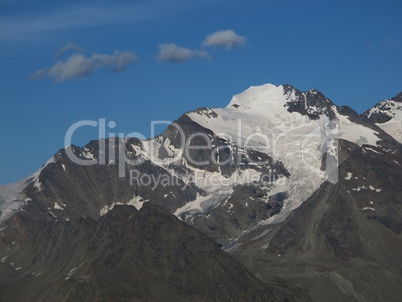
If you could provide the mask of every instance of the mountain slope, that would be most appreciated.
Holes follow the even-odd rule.
[[[196,230],[179,221],[173,216],[151,203],[144,204],[140,211],[130,206],[117,206],[97,221],[89,218],[75,220],[67,222],[50,217],[47,219],[34,209],[32,202],[24,212],[20,212],[12,217],[0,233],[2,239],[0,243],[1,258],[0,269],[0,283],[1,301],[200,301],[281,301],[285,299],[285,291],[267,287],[231,257],[223,252],[215,243]]]
[[[348,157],[339,167],[340,175],[338,184],[326,182],[281,224],[272,227],[267,235],[245,244],[234,253],[247,267],[264,281],[283,280],[308,290],[308,294],[316,301],[397,301],[402,293],[400,286],[402,279],[402,204],[401,168],[402,156],[401,149],[391,154],[384,153],[380,149],[365,145],[359,148],[350,149],[349,143],[341,143],[341,151]]]
[[[288,85],[275,86],[268,84],[250,88],[241,94],[234,96],[226,108],[201,108],[183,115],[168,127],[164,133],[149,140],[110,138],[91,142],[84,147],[70,146],[61,150],[39,170],[12,190],[8,187],[0,187],[0,219],[8,217],[31,200],[41,203],[44,211],[61,219],[67,220],[77,217],[90,217],[96,220],[118,204],[127,204],[139,207],[145,202],[155,203],[206,234],[229,249],[238,245],[242,237],[258,236],[258,228],[282,221],[316,191],[325,180],[337,182],[337,166],[342,159],[338,156],[338,139],[343,139],[360,146],[367,144],[389,151],[399,146],[394,139],[368,119],[360,116],[349,107],[338,107],[317,90],[302,92]]]
[[[401,281],[400,240],[401,224],[401,144],[396,141],[397,137],[383,126],[395,121],[400,123],[399,95],[393,99],[392,118],[385,120],[375,115],[360,115],[347,106],[338,107],[316,89],[303,92],[288,85],[275,86],[268,84],[249,89],[233,97],[226,108],[200,108],[184,114],[160,135],[148,140],[133,138],[110,138],[93,141],[83,147],[69,146],[61,150],[33,175],[14,185],[0,186],[0,235],[4,238],[0,252],[2,278],[0,286],[6,297],[24,300],[31,291],[37,299],[80,300],[84,295],[96,299],[101,296],[118,295],[119,299],[158,299],[163,296],[175,299],[211,299],[210,295],[236,300],[296,298],[272,285],[288,288],[301,299],[361,301],[379,301],[396,298],[400,291],[390,288]],[[270,284],[268,290],[236,263],[198,231],[203,233],[236,257],[254,273]],[[19,294],[16,286],[24,281],[28,284]],[[224,288],[216,287],[215,281],[224,280]],[[155,266],[162,266],[162,274],[152,271]],[[142,277],[130,283],[131,274]],[[158,290],[147,287],[153,280]],[[231,270],[234,278],[221,273]],[[20,275],[24,268],[30,268],[26,275]],[[190,281],[184,285],[181,273]],[[196,233],[188,238],[186,229]],[[134,255],[142,255],[140,261],[135,261]],[[165,226],[175,225],[168,233]],[[46,287],[54,283],[54,290]],[[206,286],[211,277],[214,282]]]

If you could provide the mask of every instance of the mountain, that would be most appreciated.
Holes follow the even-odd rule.
[[[68,221],[44,217],[40,209],[35,209],[34,203],[29,203],[24,210],[19,212],[7,221],[7,225],[1,230],[0,301],[246,301],[285,301],[287,296],[286,291],[267,286],[246,270],[243,266],[221,250],[218,245],[195,229],[181,222],[173,216],[152,203],[147,203],[138,211],[135,207],[123,205],[117,206],[97,221],[90,218],[79,218]]]
[[[267,234],[255,240],[246,242],[233,254],[263,281],[288,283],[306,290],[314,301],[397,301],[402,293],[400,285],[402,280],[402,187],[401,150],[388,154],[375,147],[366,145],[360,147],[351,145],[348,141],[340,144],[342,153],[347,153],[347,159],[339,166],[339,183],[324,182],[317,191],[298,208],[290,214],[284,222],[267,227]]]
[[[360,115],[348,106],[339,107],[317,90],[301,91],[291,86],[269,84],[250,88],[234,97],[225,108],[200,108],[184,114],[168,126],[162,134],[148,140],[133,138],[110,138],[92,141],[83,147],[71,145],[59,151],[33,175],[16,184],[0,187],[0,236],[25,238],[35,229],[38,256],[27,256],[16,249],[14,257],[22,257],[27,268],[36,263],[48,273],[40,285],[29,279],[26,288],[39,288],[37,298],[80,299],[72,294],[79,287],[67,285],[64,274],[79,266],[91,281],[80,292],[95,299],[106,294],[101,290],[111,275],[117,277],[112,295],[127,292],[130,298],[160,300],[145,283],[128,282],[129,270],[136,277],[142,274],[153,280],[152,269],[127,259],[129,253],[138,253],[139,246],[152,245],[156,237],[169,246],[185,246],[189,237],[171,237],[168,232],[149,234],[131,226],[130,215],[141,221],[143,211],[156,213],[155,218],[143,220],[144,229],[158,224],[162,230],[167,217],[176,223],[171,234],[180,233],[189,228],[197,234],[191,254],[197,255],[204,244],[212,246],[209,253],[217,262],[210,262],[193,258],[184,265],[193,269],[185,271],[185,278],[202,280],[184,285],[167,279],[157,285],[164,297],[172,295],[172,299],[211,299],[205,288],[206,280],[222,280],[224,288],[220,291],[209,286],[221,300],[227,297],[233,300],[261,299],[340,300],[384,301],[397,296],[400,291],[390,288],[401,280],[401,264],[398,254],[401,226],[401,145],[396,132],[388,130],[401,120],[399,105],[401,94]],[[165,274],[179,275],[183,267],[176,266],[175,250],[163,251]],[[4,258],[4,270],[19,264],[7,254],[13,246],[12,241],[0,248],[0,257]],[[18,279],[16,273],[0,282],[5,293],[12,295]],[[232,255],[268,285],[264,286],[232,258],[219,249],[217,245]],[[235,277],[226,279],[218,273],[227,260]],[[148,252],[138,262],[160,264],[159,256]],[[79,261],[56,273],[61,258]],[[47,264],[38,260],[43,253],[56,254]],[[56,294],[44,289],[54,279],[58,289]],[[122,231],[116,233],[109,227],[103,227],[106,221]],[[198,261],[208,263],[205,268],[194,264]],[[47,240],[55,241],[54,245],[46,247]],[[127,239],[129,234],[141,241]],[[180,260],[188,252],[180,251]],[[8,235],[17,229],[19,235]],[[27,246],[24,250],[31,251],[34,246]],[[205,236],[214,241],[204,242]],[[132,214],[125,217],[121,211]]]
[[[369,119],[390,135],[396,140],[400,143],[402,143],[402,93],[399,93],[398,95],[390,99],[384,100],[378,103],[372,108],[364,112],[363,116]]]

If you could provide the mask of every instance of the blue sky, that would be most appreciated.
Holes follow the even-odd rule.
[[[382,99],[393,97],[402,90],[402,2],[398,0],[362,1],[284,0],[280,1],[240,0],[213,0],[63,1],[0,0],[0,184],[10,183],[28,176],[36,170],[64,145],[64,137],[68,127],[81,120],[97,120],[101,118],[115,121],[117,127],[108,130],[122,133],[139,132],[149,137],[151,120],[174,120],[187,111],[200,107],[224,107],[232,97],[252,85],[288,83],[301,90],[316,88],[339,105],[349,105],[360,113]],[[73,143],[80,145],[98,137],[96,129],[90,127],[75,134]]]

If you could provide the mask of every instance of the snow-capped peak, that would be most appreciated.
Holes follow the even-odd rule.
[[[235,95],[230,102],[226,108],[230,109],[234,108],[239,111],[244,111],[251,110],[257,112],[263,113],[276,110],[281,110],[287,101],[287,97],[284,93],[283,85],[277,86],[270,84],[266,84],[261,86],[252,86],[242,93]]]
[[[323,149],[324,143],[334,149],[334,154],[336,158],[336,149],[334,137],[330,134],[324,142],[322,139],[323,131],[331,131],[325,127],[336,115],[334,105],[316,90],[302,92],[288,85],[277,86],[270,84],[260,86],[251,87],[242,93],[234,96],[226,108],[213,108],[214,117],[209,117],[199,112],[191,112],[187,114],[190,119],[205,128],[210,130],[218,136],[228,139],[240,147],[249,148],[262,152],[283,163],[291,176],[285,184],[276,187],[269,193],[274,195],[280,192],[287,192],[289,196],[281,213],[272,218],[268,223],[280,221],[296,208],[318,188],[327,177],[326,171],[322,171]]]
[[[382,123],[387,122],[393,118],[397,117],[398,113],[402,111],[402,93],[399,94],[399,95],[394,98],[381,101],[372,108],[364,113],[365,116],[377,123]]]
[[[397,141],[402,144],[402,92],[396,96],[390,99],[384,100],[378,103],[372,108],[363,113],[363,115],[375,123],[379,127],[393,137]]]
[[[280,221],[305,200],[332,174],[333,170],[323,171],[322,166],[325,152],[337,159],[337,139],[340,138],[359,145],[368,144],[375,146],[380,139],[378,129],[357,122],[349,111],[338,107],[321,93],[314,89],[304,92],[298,90],[289,85],[277,86],[270,84],[252,87],[241,93],[234,96],[225,108],[208,109],[208,114],[205,114],[206,110],[187,113],[188,118],[204,128],[211,130],[216,135],[234,142],[237,146],[251,148],[267,154],[282,163],[289,172],[290,176],[285,186],[277,187],[270,194],[275,194],[281,191],[286,191],[289,196],[281,212],[270,219],[267,223]]]
[[[296,112],[307,117],[311,120],[318,120],[322,116],[327,116],[331,120],[335,118],[335,113],[332,108],[334,104],[316,89],[311,89],[306,92],[302,92],[286,84],[278,86],[271,84],[267,84],[259,86],[253,86],[241,93],[233,97],[226,109],[235,110],[238,112],[247,112],[256,116],[264,116],[268,118],[274,117],[279,115],[283,116],[287,112],[291,113]]]

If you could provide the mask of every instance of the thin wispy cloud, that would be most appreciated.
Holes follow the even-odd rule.
[[[70,43],[62,47],[56,52],[55,56],[58,57],[59,57],[65,53],[71,50],[75,52],[80,52],[82,51],[80,47],[74,44]]]
[[[214,47],[221,47],[229,49],[236,47],[244,46],[247,40],[245,37],[239,35],[232,30],[221,30],[223,31],[218,31],[207,36],[203,42],[203,46]]]
[[[39,8],[35,11],[28,13],[17,13],[7,16],[3,16],[0,20],[0,37],[0,41],[23,41],[27,39],[34,39],[46,34],[67,30],[74,30],[99,26],[122,25],[155,20],[166,17],[176,15],[194,8],[202,4],[200,1],[192,0],[185,1],[175,0],[168,1],[162,0],[149,0],[147,1],[136,1],[134,2],[126,1],[118,3],[110,1],[90,4],[84,4],[72,6],[67,4],[63,7],[50,5],[44,9]]]
[[[159,47],[160,51],[158,57],[159,61],[164,62],[168,62],[177,63],[184,62],[195,59],[208,59],[210,58],[207,52],[201,50],[197,50],[185,48],[172,43],[167,44],[160,44]]]
[[[397,47],[402,45],[402,44],[400,40],[389,35],[385,37],[385,38],[382,42],[378,43],[368,43],[368,48],[380,48]]]
[[[385,41],[385,45],[388,46],[394,46],[400,44],[400,41],[398,39],[394,38],[391,36],[387,36]]]
[[[117,51],[112,54],[100,54],[96,53],[89,57],[87,57],[82,54],[73,54],[64,61],[59,61],[53,66],[49,68],[45,68],[37,71],[30,76],[30,79],[50,78],[57,82],[62,82],[68,80],[76,79],[88,76],[98,69],[106,68],[110,71],[119,72],[125,70],[129,64],[136,60],[136,55],[131,52],[119,52]]]

